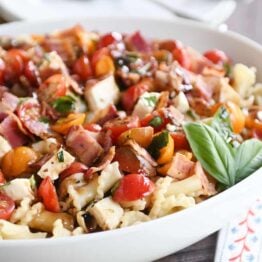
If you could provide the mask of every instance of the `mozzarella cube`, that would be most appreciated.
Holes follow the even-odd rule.
[[[152,113],[156,106],[160,96],[160,93],[154,92],[145,92],[139,99],[134,108],[132,115],[138,116],[141,119],[145,117],[148,114]]]
[[[0,159],[9,151],[13,148],[11,146],[9,143],[6,139],[1,136],[0,137]]]
[[[188,101],[184,93],[183,92],[179,92],[179,94],[175,97],[174,102],[175,107],[182,113],[185,113],[190,109]]]
[[[59,174],[67,168],[75,161],[75,157],[74,157],[66,151],[64,149],[60,148],[60,150],[51,157],[41,168],[38,172],[37,174],[43,179],[48,176],[53,180],[56,180],[59,176]]]
[[[85,98],[91,111],[95,111],[100,110],[105,108],[111,104],[116,104],[119,99],[120,95],[120,92],[113,75],[112,75],[96,83],[90,87],[86,87],[85,92]]]
[[[2,189],[5,193],[7,195],[15,201],[20,201],[24,199],[25,198],[34,199],[34,194],[31,187],[30,180],[31,179],[21,178],[16,178],[18,179],[11,180],[10,183],[6,184]]]
[[[46,139],[32,144],[32,147],[34,150],[35,151],[42,154],[50,153],[50,152],[52,148],[52,146],[58,145],[57,144],[57,140],[54,138],[48,138]]]
[[[111,197],[108,197],[103,199],[98,202],[89,210],[90,214],[94,216],[97,221],[98,225],[104,230],[109,230],[117,228],[120,223],[122,217],[124,213],[124,211],[119,204],[113,201]]]

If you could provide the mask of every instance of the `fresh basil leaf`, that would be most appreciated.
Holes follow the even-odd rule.
[[[151,143],[148,148],[148,152],[152,155],[153,158],[158,159],[160,155],[160,150],[166,146],[168,144],[169,134],[167,131],[164,131],[154,137]]]
[[[57,99],[53,102],[53,108],[59,112],[62,113],[67,113],[73,110],[74,108],[75,103],[75,99],[71,96],[70,96],[66,95],[68,96],[63,96]]]
[[[158,127],[163,124],[163,121],[161,117],[157,116],[155,117],[154,117],[150,120],[149,125],[153,127]]]
[[[232,152],[229,148],[229,146],[213,128],[205,124],[197,123],[186,123],[183,127],[192,150],[195,156],[200,162],[204,169],[212,176],[221,183],[227,186],[231,186],[235,184],[234,169],[234,158]]]
[[[59,151],[57,154],[58,161],[60,162],[64,162],[64,156],[63,151]]]
[[[238,182],[242,180],[250,175],[260,168],[262,167],[262,143],[258,140],[254,139],[250,139],[243,142],[239,147],[236,153],[235,161],[236,171],[236,182]]]

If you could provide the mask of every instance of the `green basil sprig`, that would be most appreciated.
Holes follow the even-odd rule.
[[[262,142],[254,139],[245,141],[238,148],[234,149],[227,143],[215,129],[203,123],[188,123],[184,125],[184,130],[192,150],[195,156],[200,162],[203,167],[209,174],[226,187],[229,187],[242,180],[253,173],[256,170],[262,167]]]

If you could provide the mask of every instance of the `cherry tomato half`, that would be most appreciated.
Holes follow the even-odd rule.
[[[99,48],[101,48],[106,47],[110,45],[121,41],[122,39],[122,35],[120,33],[116,32],[112,32],[101,36],[100,40],[99,41],[99,45],[98,43]]]
[[[174,142],[174,147],[176,151],[179,150],[189,150],[190,148],[189,144],[186,138],[186,135],[182,132],[172,132],[174,133],[170,133],[172,138],[173,138]]]
[[[112,131],[111,132],[111,138],[114,143],[116,143],[118,138],[123,132],[128,130],[132,128],[138,127],[140,126],[139,119],[137,116],[128,116],[123,119],[117,118],[107,121],[104,126],[104,129]]]
[[[15,207],[15,203],[14,202],[10,197],[3,193],[0,193],[0,219],[8,220],[10,218]]]
[[[88,58],[86,55],[82,55],[82,56],[78,58],[75,62],[73,66],[73,72],[79,76],[82,81],[86,81],[88,79],[92,76],[92,68]]]
[[[60,208],[58,200],[58,198],[55,187],[52,182],[50,177],[48,175],[41,183],[38,189],[38,195],[43,201],[44,207],[45,205],[46,210],[53,212],[60,212]]]
[[[191,62],[190,57],[186,50],[187,49],[182,48],[178,48],[173,50],[173,56],[175,60],[177,60],[180,65],[184,68],[188,70],[190,70],[191,66]]]
[[[204,56],[215,64],[224,63],[228,63],[229,61],[229,59],[226,54],[222,51],[217,49],[212,49],[214,50],[209,50],[204,53]]]
[[[113,195],[113,199],[118,202],[129,201],[134,201],[142,198],[152,193],[153,192],[155,187],[153,182],[148,178],[140,174],[130,174],[125,176],[124,176],[120,182],[119,186],[116,190]]]

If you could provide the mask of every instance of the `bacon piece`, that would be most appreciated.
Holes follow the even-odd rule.
[[[181,126],[183,122],[184,118],[184,115],[177,109],[173,106],[169,106],[168,108],[162,108],[162,112],[164,113],[165,118],[170,119],[172,123],[173,124],[177,126]]]
[[[81,161],[82,162],[88,166],[89,166],[97,160],[103,152],[103,150],[99,143],[98,143],[96,139],[93,138],[89,131],[85,130],[82,126],[73,126],[70,130],[67,136],[66,140],[66,144],[72,151]]]
[[[113,144],[111,136],[111,131],[109,130],[105,130],[100,132],[97,139],[99,143],[103,148],[106,151],[108,151]]]
[[[176,154],[173,158],[170,166],[167,172],[167,175],[179,180],[185,179],[186,178],[191,175],[191,171],[194,166],[194,162],[190,161],[187,157],[182,154],[178,153],[176,153]]]
[[[25,135],[25,130],[24,132],[20,129],[23,129],[20,120],[13,114],[11,114],[5,118],[0,125],[0,132],[8,141],[11,145],[12,147],[16,147],[24,145],[29,141],[29,137]]]
[[[1,101],[0,104],[0,121],[2,121],[8,114],[8,112],[14,112],[19,102],[19,98],[16,96],[8,92],[4,92],[2,95]]]
[[[109,151],[104,154],[101,158],[101,159],[97,165],[88,169],[85,174],[84,176],[89,179],[91,175],[92,174],[96,172],[102,171],[105,167],[111,163],[114,158],[115,154],[115,146],[112,146],[109,150]]]

